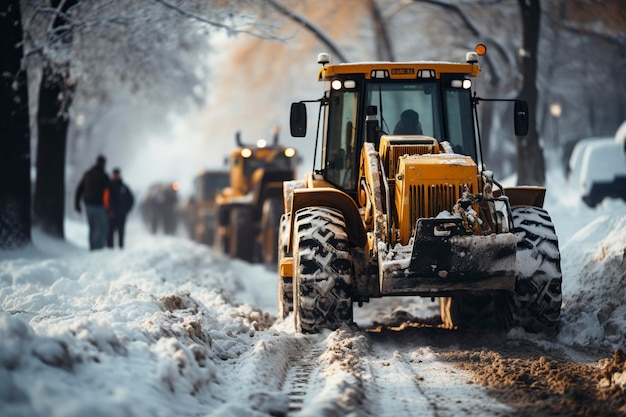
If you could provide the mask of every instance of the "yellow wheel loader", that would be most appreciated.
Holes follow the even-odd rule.
[[[353,305],[368,302],[371,298],[414,295],[439,300],[443,328],[459,328],[490,319],[507,329],[518,325],[530,331],[552,334],[558,330],[561,302],[561,270],[557,237],[549,214],[542,208],[545,192],[543,187],[500,187],[482,160],[476,107],[481,100],[471,88],[480,71],[479,58],[486,49],[481,45],[461,63],[441,62],[380,62],[331,64],[328,54],[320,54],[318,80],[326,84],[324,97],[291,104],[291,136],[306,136],[307,103],[319,104],[317,141],[321,137],[321,163],[303,179],[284,182],[284,208],[279,239],[279,315],[284,318],[292,312],[297,331],[309,334],[353,323]],[[523,137],[528,131],[528,109],[524,100],[489,100],[513,102],[515,134]]]
[[[251,262],[260,262],[270,265],[276,265],[278,256],[278,231],[283,206],[282,183],[294,179],[297,160],[295,148],[278,145],[278,129],[271,144],[262,139],[254,145],[247,145],[242,142],[238,132],[236,136],[237,146],[230,154],[230,184],[219,192],[215,198],[216,208],[216,222],[214,248],[232,257]]]
[[[190,238],[197,242],[212,246],[215,240],[216,218],[217,207],[215,201],[217,193],[229,185],[229,172],[224,170],[208,170],[200,173],[193,179],[193,190],[192,195],[186,202],[183,209],[184,219],[188,232]]]

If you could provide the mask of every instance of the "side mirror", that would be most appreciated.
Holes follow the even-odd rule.
[[[307,124],[307,114],[306,107],[305,103],[297,102],[291,104],[290,121],[290,129],[292,137],[302,137],[306,136]]]
[[[526,101],[520,100],[515,100],[514,109],[514,128],[516,136],[525,136],[528,134],[529,122],[528,106]]]

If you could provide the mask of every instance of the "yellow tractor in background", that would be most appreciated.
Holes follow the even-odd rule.
[[[353,323],[353,305],[367,302],[372,298],[413,295],[439,300],[442,328],[458,328],[488,321],[509,328],[517,325],[534,332],[556,333],[560,317],[562,279],[557,236],[549,214],[542,208],[545,192],[543,187],[501,187],[484,165],[481,152],[476,105],[483,100],[473,93],[472,85],[480,71],[479,58],[487,49],[482,45],[466,55],[466,62],[379,62],[331,64],[328,54],[319,54],[319,80],[327,85],[323,98],[291,104],[291,132],[294,137],[305,137],[307,125],[306,103],[319,103],[317,138],[321,135],[321,165],[302,180],[284,182],[284,208],[279,239],[279,315],[284,318],[293,312],[296,329],[309,334]],[[524,137],[528,129],[528,110],[525,101],[489,99],[514,103],[515,135]]]
[[[281,146],[278,142],[279,130],[275,130],[272,143],[260,139],[254,146],[242,143],[239,131],[236,135],[237,148],[230,153],[229,166],[230,185],[219,192],[215,198],[216,208],[215,249],[231,257],[251,262],[259,262],[274,266],[277,262],[278,247],[277,246],[280,217],[283,212],[282,191],[282,182],[294,179],[297,160],[295,148]]]
[[[185,203],[183,209],[183,215],[185,224],[190,238],[197,242],[212,246],[215,240],[216,218],[217,207],[215,199],[217,194],[229,185],[229,172],[225,170],[206,170],[199,173],[193,180],[193,186],[192,193]]]
[[[146,192],[142,197],[139,206],[139,210],[144,222],[153,235],[161,232],[167,235],[175,235],[178,229],[179,217],[179,198],[178,194],[180,183],[177,181],[166,183],[155,183],[151,184]]]

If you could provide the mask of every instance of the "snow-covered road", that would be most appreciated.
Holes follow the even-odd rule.
[[[0,416],[93,416],[345,416],[517,416],[626,415],[624,356],[626,325],[626,203],[608,200],[593,211],[558,195],[546,201],[560,236],[564,282],[561,330],[556,340],[546,341],[516,329],[504,334],[484,329],[464,333],[437,328],[438,304],[425,299],[403,297],[377,300],[355,309],[356,326],[310,336],[295,333],[292,319],[277,320],[277,272],[216,255],[208,248],[181,237],[151,236],[137,223],[129,224],[127,249],[88,252],[85,223],[66,222],[68,242],[54,241],[36,233],[34,248],[0,253]]]

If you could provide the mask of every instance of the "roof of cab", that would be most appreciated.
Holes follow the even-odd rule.
[[[450,73],[463,74],[475,77],[480,73],[480,65],[476,63],[459,63],[435,61],[393,62],[381,62],[365,62],[333,64],[327,64],[320,69],[318,76],[318,81],[328,81],[334,76],[340,75],[363,74],[366,79],[371,79],[373,71],[380,70],[387,71],[390,79],[413,79],[417,78],[420,70],[430,70],[435,72],[435,78],[439,79],[442,73]]]

